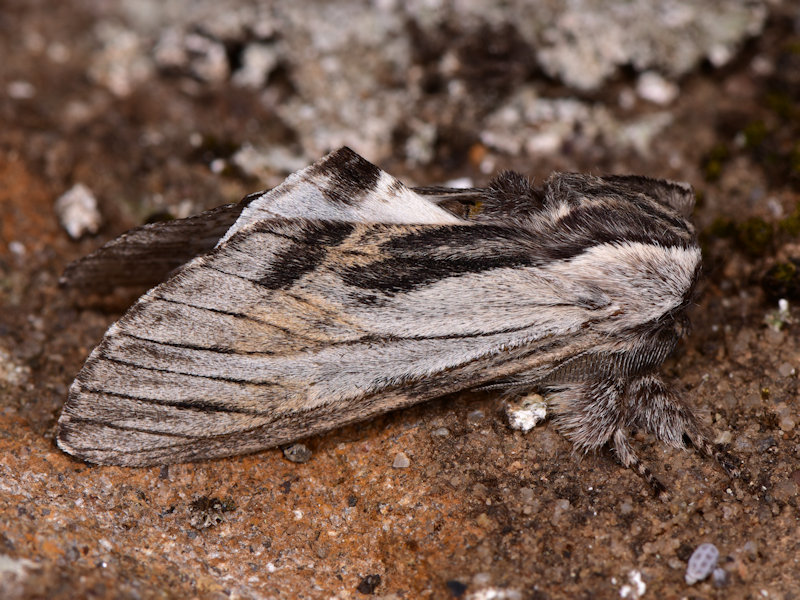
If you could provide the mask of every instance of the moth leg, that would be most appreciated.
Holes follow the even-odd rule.
[[[598,380],[581,384],[568,384],[547,394],[548,405],[554,412],[554,422],[559,431],[579,448],[586,452],[598,449],[606,444],[623,423],[624,414],[621,409],[622,389],[615,381]]]
[[[626,432],[623,428],[619,428],[614,432],[613,439],[614,449],[620,462],[626,467],[635,471],[648,485],[652,489],[655,496],[664,499],[668,499],[668,493],[665,486],[639,458],[629,443]]]
[[[703,455],[714,460],[730,477],[738,477],[742,474],[739,467],[740,461],[731,455],[722,447],[714,444],[692,409],[676,395],[669,388],[660,378],[654,375],[645,375],[630,382],[627,393],[628,401],[628,408],[632,424],[639,424],[662,441],[676,448],[684,448],[687,441]]]
[[[643,478],[657,496],[666,496],[666,488],[646,465],[642,463],[629,443],[626,432],[628,422],[624,395],[625,387],[622,382],[612,379],[594,381],[576,385],[566,385],[554,393],[548,394],[547,398],[555,413],[555,423],[557,428],[580,449],[587,452],[612,443],[619,461],[626,467],[630,468]]]

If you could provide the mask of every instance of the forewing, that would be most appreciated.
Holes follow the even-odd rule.
[[[147,293],[105,336],[73,383],[59,424],[58,441],[63,450],[93,462],[134,465],[174,462],[244,453],[273,446],[449,392],[474,387],[557,360],[567,330],[580,337],[581,325],[608,308],[608,300],[592,291],[571,289],[544,265],[533,240],[520,239],[512,228],[478,225],[403,225],[273,219],[244,228],[208,255],[193,260],[168,281]],[[581,342],[570,339],[570,353]]]
[[[223,238],[223,242],[249,226],[276,218],[301,218],[319,220],[364,223],[381,223],[456,224],[464,221],[438,206],[423,195],[410,189],[398,180],[346,147],[342,147],[314,164],[289,176],[280,186],[265,193],[250,204]]]
[[[225,205],[188,218],[138,227],[111,241],[93,253],[69,265],[61,278],[62,285],[98,292],[105,292],[117,286],[151,286],[160,283],[174,270],[193,258],[207,252],[239,231],[253,224],[281,218],[299,218],[350,222],[397,223],[460,223],[461,219],[436,204],[453,195],[457,190],[445,197],[429,197],[413,191],[348,148],[343,147],[310,166],[292,175],[277,188],[248,196],[239,203]]]

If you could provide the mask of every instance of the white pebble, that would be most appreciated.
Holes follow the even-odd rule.
[[[642,578],[642,573],[637,570],[631,570],[628,574],[629,584],[623,585],[620,589],[620,598],[627,599],[629,598],[633,600],[641,598],[645,594],[647,587]]]
[[[78,183],[56,200],[55,210],[62,225],[67,232],[73,239],[77,239],[87,233],[93,234],[97,232],[101,224],[102,217],[99,212],[96,199],[90,190],[85,185]]]
[[[393,463],[393,468],[408,468],[410,465],[410,460],[406,454],[400,451],[395,457]]]
[[[244,49],[241,59],[242,65],[233,75],[232,80],[235,85],[256,89],[263,87],[266,83],[270,74],[276,67],[279,61],[279,52],[271,45],[255,43],[249,45]]]
[[[30,82],[22,80],[16,80],[9,83],[6,88],[8,96],[14,99],[29,99],[34,97],[36,93],[36,89]]]
[[[648,71],[641,74],[636,85],[636,89],[639,96],[644,99],[659,105],[666,105],[672,102],[679,95],[679,89],[677,85],[667,80],[659,74],[653,71]]]
[[[533,429],[537,424],[546,418],[547,410],[546,400],[540,394],[530,394],[516,401],[510,401],[507,405],[506,412],[509,422],[509,426],[513,429],[519,430],[526,433]]]

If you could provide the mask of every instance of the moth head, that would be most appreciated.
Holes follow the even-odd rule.
[[[673,310],[668,313],[671,319],[678,338],[686,337],[691,331],[691,321],[688,314],[690,307],[696,304],[699,294],[698,286],[701,276],[702,264],[698,262],[694,271],[690,286],[685,292],[681,303]]]

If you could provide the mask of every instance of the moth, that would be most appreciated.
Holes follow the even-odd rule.
[[[583,452],[610,445],[623,465],[634,469],[657,490],[664,488],[628,442],[631,430],[640,427],[671,446],[682,447],[686,441],[736,475],[733,459],[713,444],[692,409],[659,377],[658,369],[688,328],[686,312],[700,274],[701,256],[689,215],[695,201],[690,185],[635,176],[607,176],[555,173],[539,188],[512,171],[501,174],[484,189],[410,188],[345,147],[287,178],[279,187],[191,218],[136,228],[66,269],[65,284],[95,291],[123,284],[155,285],[110,327],[73,382],[58,425],[57,444],[66,452],[92,463],[139,466],[201,460],[259,451],[453,392],[489,388],[514,396],[536,391],[545,395],[557,428]]]

